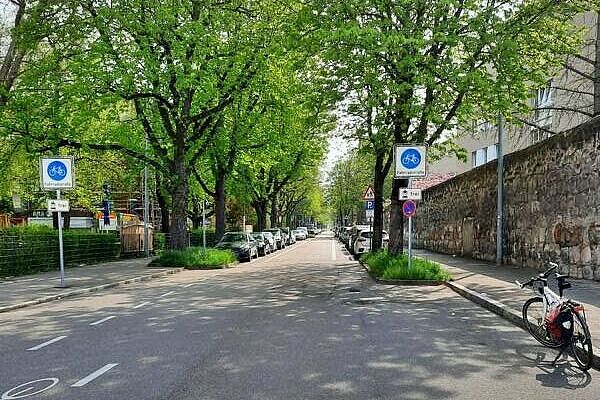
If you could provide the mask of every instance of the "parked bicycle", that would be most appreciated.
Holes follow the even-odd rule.
[[[559,294],[557,294],[548,287],[548,278],[559,266],[554,263],[549,263],[549,269],[524,283],[516,282],[520,288],[529,287],[533,289],[535,296],[526,301],[522,308],[523,321],[528,330],[535,339],[546,347],[560,349],[560,352],[551,365],[555,365],[558,360],[568,349],[581,370],[587,370],[591,367],[593,358],[592,343],[583,305],[571,299],[563,298],[563,291],[571,287],[570,283],[566,280],[567,276],[554,273],[557,281]]]

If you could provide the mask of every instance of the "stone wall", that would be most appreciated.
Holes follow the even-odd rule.
[[[563,273],[568,273],[574,277],[600,280],[600,117],[574,129],[512,154],[505,156],[505,191],[504,262],[542,269],[547,261],[559,262]],[[496,237],[497,162],[490,162],[426,190],[416,216],[413,220],[416,246],[450,254],[455,254],[491,261],[495,261]]]

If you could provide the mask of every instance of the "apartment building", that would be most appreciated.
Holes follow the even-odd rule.
[[[590,12],[580,16],[575,22],[584,29],[585,35],[581,53],[566,60],[564,68],[544,86],[532,92],[531,101],[532,112],[527,116],[514,116],[514,122],[506,125],[502,151],[507,154],[530,146],[554,134],[568,130],[579,125],[594,116],[594,78],[597,74],[596,69],[600,70],[600,55],[596,54],[600,48],[600,24],[598,13]],[[445,158],[431,164],[429,171],[434,176],[451,176],[462,173],[496,159],[497,155],[497,121],[480,121],[475,123],[456,137],[455,141],[467,151],[467,162],[458,161],[454,156]]]

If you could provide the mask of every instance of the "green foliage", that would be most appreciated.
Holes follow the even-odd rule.
[[[205,250],[199,247],[192,247],[184,250],[174,251],[168,251],[152,262],[149,266],[171,268],[182,267],[188,269],[215,269],[224,267],[236,261],[235,255],[230,250],[225,250],[209,249]]]
[[[190,242],[191,246],[198,247],[203,246],[203,232],[201,228],[199,229],[195,229],[190,232]],[[206,247],[212,247],[216,244],[215,239],[215,230],[211,228],[212,229],[206,229]]]
[[[393,256],[384,250],[374,253],[368,253],[362,256],[361,260],[367,264],[371,273],[375,276],[383,279],[394,280],[420,280],[447,281],[451,279],[451,275],[434,262],[419,258],[413,258],[412,267],[408,269],[408,256],[403,254],[398,256]]]
[[[31,274],[43,271],[59,270],[58,233],[50,228],[38,226],[25,228],[10,228],[0,230],[0,276],[15,276]],[[115,234],[98,234],[86,232],[70,231],[64,231],[63,236],[64,255],[65,267],[78,266],[84,264],[92,264],[118,259],[120,252],[120,244],[118,238]]]

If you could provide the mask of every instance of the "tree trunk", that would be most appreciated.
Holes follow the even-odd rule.
[[[221,239],[225,232],[226,224],[226,193],[225,188],[226,176],[224,172],[218,170],[215,183],[215,229],[215,240],[218,241]]]
[[[385,178],[384,163],[385,153],[383,154],[377,154],[376,157],[374,172],[374,181],[375,203],[373,223],[373,233],[371,241],[371,251],[378,251],[382,246],[383,215],[383,190]]]
[[[408,179],[394,179],[392,186],[390,220],[390,232],[389,252],[393,255],[400,255],[403,251],[403,241],[404,217],[402,211],[402,206],[404,202],[399,200],[399,190],[403,187],[407,187],[408,183]]]
[[[169,248],[173,250],[180,250],[185,248],[189,245],[187,225],[188,188],[188,172],[185,163],[183,146],[176,156],[175,165],[175,172],[172,185],[172,219],[169,232],[170,233]]]
[[[271,202],[270,225],[272,229],[278,226],[278,217],[279,219],[278,211],[277,196],[278,195],[274,194],[271,201]]]
[[[192,218],[192,226],[194,230],[198,229],[201,227],[202,219],[202,211],[200,205],[197,200],[194,200],[193,202],[191,220]]]
[[[594,78],[594,106],[593,115],[596,116],[600,115],[600,12],[596,12],[596,27],[595,50]]]
[[[252,202],[252,205],[255,210],[257,217],[257,231],[259,232],[264,231],[266,226],[267,214],[267,207],[268,199],[262,199],[260,200],[256,200]]]
[[[156,184],[156,193],[158,204],[160,209],[161,217],[161,230],[159,230],[163,233],[169,233],[170,225],[170,212],[167,200],[164,194],[161,189],[162,185],[159,177],[157,175]]]

